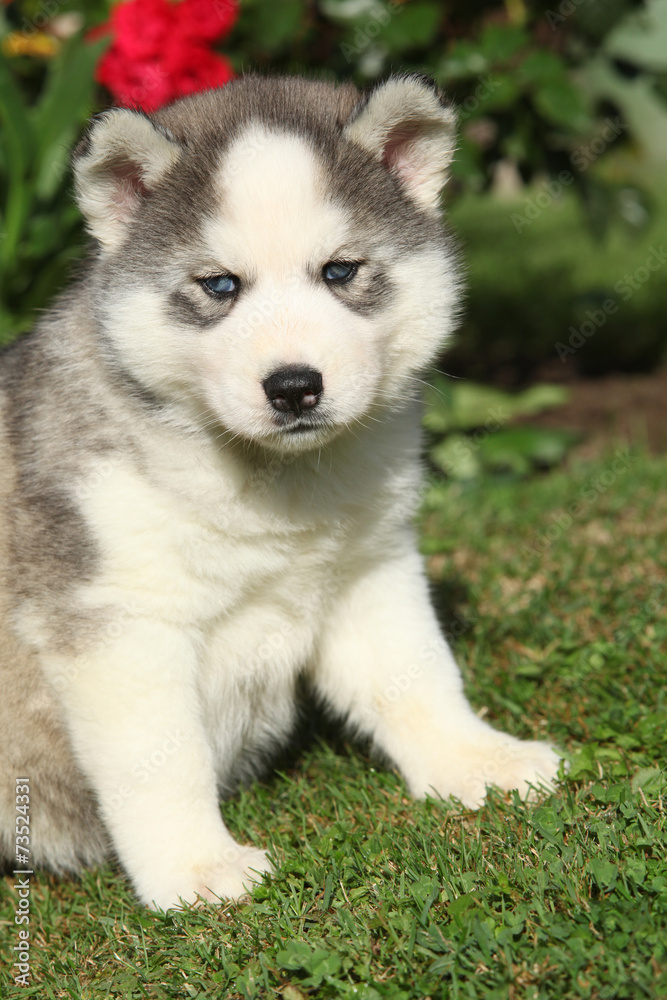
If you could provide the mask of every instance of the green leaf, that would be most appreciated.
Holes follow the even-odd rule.
[[[622,119],[628,126],[634,141],[645,150],[648,158],[659,162],[667,159],[667,109],[664,101],[658,93],[651,78],[645,74],[639,74],[631,79],[617,72],[610,61],[602,55],[597,55],[585,68],[585,86],[591,96],[611,102],[620,108]]]
[[[432,876],[428,875],[422,876],[410,886],[410,892],[419,903],[420,906],[423,906],[425,902],[436,890],[439,892],[439,881]]]
[[[34,138],[28,123],[28,112],[27,103],[5,57],[0,50],[0,121],[7,132],[3,142],[10,149],[10,155],[20,158],[22,168],[32,155],[34,144]]]
[[[433,41],[443,15],[443,11],[440,4],[433,2],[421,2],[417,1],[393,8],[390,18],[383,27],[378,37],[385,43],[391,52],[401,52],[430,45]]]
[[[603,45],[605,52],[612,58],[624,60],[650,71],[659,72],[667,70],[667,5],[661,0],[649,0],[642,9],[629,14],[606,38]]]
[[[645,862],[640,860],[632,859],[627,862],[624,869],[627,876],[633,880],[636,885],[642,885],[646,879],[647,866]]]
[[[427,942],[429,948],[436,953],[451,953],[452,949],[451,942],[444,933],[440,926],[434,924],[430,924],[428,929]]]
[[[560,57],[553,52],[543,49],[537,49],[527,54],[518,68],[516,74],[518,81],[531,87],[550,82],[558,82],[567,79],[565,64]]]
[[[319,986],[328,977],[333,976],[340,971],[342,964],[340,957],[335,953],[327,949],[319,948],[312,948],[304,942],[296,941],[290,941],[285,948],[277,953],[276,959],[280,967],[289,970],[303,970],[310,974],[309,978],[303,981],[303,985]]]
[[[470,444],[469,439],[463,434],[450,434],[430,450],[429,454],[432,461],[437,467],[454,479],[463,480],[476,478],[482,472],[482,465],[479,454]]]
[[[604,859],[595,858],[591,859],[587,862],[586,869],[593,877],[601,889],[610,888],[614,885],[618,878],[618,867],[611,862]]]
[[[506,406],[507,401],[510,397],[502,391],[470,382],[461,382],[451,386],[448,407],[450,428],[466,430],[487,426],[499,426],[507,420],[510,414]]]
[[[60,185],[66,172],[70,147],[84,121],[89,117],[93,105],[95,67],[100,56],[109,43],[104,39],[94,44],[87,43],[79,36],[73,36],[63,47],[56,59],[52,62],[46,85],[39,103],[31,112],[34,132],[38,139],[36,154],[36,166],[38,171],[37,190],[41,198],[50,198]]]
[[[566,778],[573,781],[586,777],[600,777],[600,772],[612,768],[620,759],[620,752],[614,747],[603,747],[592,740],[573,755]]]
[[[514,413],[533,414],[543,410],[564,404],[569,399],[570,393],[565,387],[558,385],[543,384],[534,386],[513,397],[515,406]]]
[[[487,59],[479,50],[479,46],[469,41],[461,41],[454,44],[447,55],[440,63],[436,71],[436,77],[443,85],[450,81],[476,76],[484,73],[489,67]]]
[[[491,24],[484,29],[480,38],[479,49],[486,60],[490,63],[494,63],[507,61],[518,51],[529,42],[529,36],[522,28],[507,24]]]
[[[254,46],[260,49],[264,48],[270,52],[274,52],[286,45],[294,42],[295,38],[299,35],[306,20],[305,5],[305,0],[283,0],[280,4],[255,3],[249,11],[252,23],[250,29]]]
[[[578,437],[569,431],[528,427],[505,428],[490,435],[478,445],[482,464],[494,468],[506,467],[518,473],[529,470],[531,464],[548,467],[554,466],[561,462],[568,450]]]
[[[341,970],[342,964],[340,957],[335,953],[321,949],[316,949],[313,954],[308,970],[311,975],[302,982],[307,986],[319,986],[326,978],[334,976]]]
[[[8,173],[6,202],[2,207],[4,238],[0,242],[0,261],[3,273],[14,262],[17,248],[25,221],[29,214],[33,191],[28,179],[35,143],[29,122],[26,102],[4,56],[0,52],[0,121],[4,134],[3,138]]]
[[[551,807],[544,806],[535,810],[531,819],[531,824],[542,837],[554,845],[559,845],[563,843],[563,836],[564,824],[555,809]]]
[[[479,893],[475,892],[468,892],[458,897],[447,905],[447,911],[449,916],[459,923],[464,914],[473,907],[476,907],[480,899]]]
[[[481,86],[473,91],[473,97],[479,93],[479,106],[469,114],[471,118],[474,113],[486,114],[492,111],[509,108],[516,104],[520,97],[520,89],[513,75],[509,73],[500,73],[492,72],[483,82]],[[462,104],[463,108],[462,117],[466,115],[468,105],[465,98]]]
[[[558,464],[577,437],[568,431],[523,427],[508,428],[509,420],[518,415],[531,414],[562,403],[569,397],[567,391],[559,386],[537,386],[518,394],[509,394],[497,389],[469,382],[453,382],[438,376],[425,393],[424,426],[433,433],[446,436],[431,448],[430,457],[434,464],[452,477],[461,480],[476,478],[485,467],[493,471],[509,471],[517,475],[529,474],[533,464],[549,467]],[[457,431],[471,431],[467,435]]]
[[[580,91],[574,84],[565,79],[548,81],[540,84],[534,94],[534,101],[537,108],[544,117],[556,124],[578,131],[584,130],[588,124],[588,117]]]
[[[493,435],[480,446],[480,457],[483,467],[494,472],[509,472],[519,476],[524,476],[529,474],[532,468],[531,456],[523,445],[524,430],[503,432]]]
[[[478,944],[486,962],[491,963],[492,959],[490,954],[497,949],[492,923],[488,920],[484,920],[475,918],[472,923],[472,933]]]
[[[288,984],[282,988],[281,993],[283,1000],[308,1000],[307,995],[299,988],[292,984]]]
[[[291,970],[308,969],[313,953],[309,945],[302,941],[290,940],[284,949],[278,951],[276,958],[278,965],[282,968]]]
[[[631,788],[636,794],[640,789],[646,793],[652,793],[661,791],[667,782],[667,776],[665,771],[658,766],[640,768],[631,780]]]
[[[470,382],[453,382],[438,376],[432,380],[432,384],[424,393],[425,406],[424,427],[436,433],[444,433],[451,429],[466,430],[484,428],[490,431],[499,429],[514,416],[532,414],[564,403],[570,395],[564,387],[547,385],[536,386],[521,393],[511,394],[498,389]]]

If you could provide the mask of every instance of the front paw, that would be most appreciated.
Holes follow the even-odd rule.
[[[488,786],[495,786],[505,791],[517,789],[522,798],[535,797],[539,788],[553,789],[561,758],[553,746],[542,741],[522,741],[504,734],[494,732],[492,737],[479,742],[452,747],[450,761],[444,760],[438,774],[434,775],[425,774],[420,781],[420,787],[413,789],[413,793],[419,797],[435,794],[443,798],[455,796],[468,808],[477,809],[483,804]]]
[[[170,885],[144,899],[151,908],[164,910],[181,907],[185,903],[198,903],[205,901],[218,905],[226,901],[238,900],[250,894],[254,885],[262,880],[263,874],[273,872],[273,867],[265,852],[255,847],[233,844],[223,850],[220,856],[211,863],[192,866],[175,879],[170,879]]]

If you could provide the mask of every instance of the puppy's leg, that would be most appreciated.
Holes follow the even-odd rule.
[[[220,814],[213,757],[201,720],[201,710],[196,690],[196,644],[182,631],[157,622],[135,620],[119,636],[69,664],[51,659],[47,668],[56,689],[60,691],[74,751],[99,800],[100,811],[118,855],[144,904],[165,909],[179,904],[179,898],[192,903],[199,896],[215,901],[217,897],[234,899],[242,896],[270,865],[263,851],[237,844],[226,829]]]
[[[463,694],[461,675],[440,631],[432,608],[419,555],[406,544],[404,553],[371,567],[340,595],[323,637],[319,658],[312,671],[315,689],[337,711],[343,713],[358,730],[372,737],[376,745],[394,761],[416,797],[432,794],[457,796],[468,808],[481,805],[487,784],[527,793],[529,784],[549,784],[556,776],[559,758],[549,743],[525,742],[496,731],[477,717]]]

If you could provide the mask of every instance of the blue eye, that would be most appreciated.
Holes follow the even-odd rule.
[[[233,275],[229,274],[220,274],[204,279],[200,282],[209,293],[216,297],[225,298],[229,297],[237,293],[240,285],[239,279]]]
[[[358,268],[358,264],[353,262],[337,261],[330,261],[323,267],[322,272],[324,280],[331,283],[343,283],[351,279],[355,274]]]

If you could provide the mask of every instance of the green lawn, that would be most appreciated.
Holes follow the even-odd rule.
[[[235,836],[273,847],[279,873],[256,890],[252,904],[155,915],[136,906],[123,878],[108,870],[89,873],[80,885],[42,876],[33,879],[31,898],[32,985],[20,991],[24,996],[105,998],[304,997],[405,998],[664,998],[667,994],[667,877],[665,817],[665,692],[667,513],[667,459],[633,455],[615,466],[612,454],[598,463],[506,485],[432,486],[424,501],[424,547],[442,614],[464,668],[472,701],[498,725],[520,736],[548,735],[569,752],[571,772],[555,794],[535,806],[495,794],[477,815],[449,803],[410,801],[399,778],[340,741],[314,742],[276,774],[225,805],[225,816]],[[11,878],[0,884],[2,896],[1,946],[5,957],[17,940]],[[2,997],[15,994],[6,966],[0,973]]]

